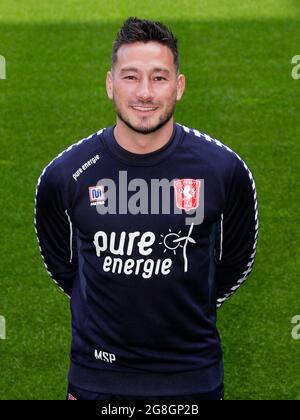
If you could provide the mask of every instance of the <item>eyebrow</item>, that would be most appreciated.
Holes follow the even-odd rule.
[[[122,69],[121,68],[121,73],[124,73],[130,71],[134,72],[138,72],[139,70],[137,68],[133,67],[126,67]],[[155,72],[163,72],[169,74],[170,74],[170,71],[166,68],[160,67],[156,67],[152,70]]]

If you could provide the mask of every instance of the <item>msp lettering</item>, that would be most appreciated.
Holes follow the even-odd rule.
[[[116,361],[116,357],[115,354],[102,351],[102,350],[99,351],[95,350],[94,355],[97,360],[101,360],[110,363],[114,363],[112,362]]]

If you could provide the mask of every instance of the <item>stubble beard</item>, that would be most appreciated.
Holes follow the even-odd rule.
[[[132,130],[138,133],[146,135],[154,132],[158,130],[164,126],[171,119],[174,114],[176,106],[176,101],[175,99],[172,105],[164,114],[159,117],[159,120],[157,124],[153,126],[148,127],[140,125],[134,125],[130,123],[129,118],[125,118],[127,117],[122,113],[120,109],[116,103],[113,99],[116,114],[123,123]]]

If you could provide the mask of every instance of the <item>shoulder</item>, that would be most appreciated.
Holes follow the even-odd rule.
[[[184,130],[186,135],[184,141],[185,147],[192,151],[192,155],[203,164],[209,167],[217,178],[221,179],[225,182],[226,188],[229,191],[233,185],[253,191],[256,200],[256,184],[252,173],[248,165],[245,161],[239,154],[224,143],[208,134],[200,131],[196,129],[179,124]]]
[[[195,128],[190,127],[177,123],[178,125],[182,127],[186,135],[186,139],[188,139],[191,145],[196,149],[202,149],[204,148],[213,153],[214,152],[219,155],[229,159],[233,159],[238,156],[234,150],[233,150],[224,143],[208,134],[199,130]]]
[[[72,174],[80,166],[87,160],[95,158],[94,154],[96,154],[101,150],[102,144],[99,140],[100,136],[106,128],[103,128],[88,136],[83,138],[67,147],[67,148],[63,150],[50,161],[43,169],[39,178],[39,180],[46,175],[50,178],[59,180],[65,174]]]
[[[187,147],[191,147],[193,149],[193,153],[201,155],[201,158],[205,157],[212,165],[221,166],[223,165],[231,172],[243,170],[247,173],[250,178],[253,178],[250,170],[244,159],[235,151],[223,142],[204,132],[202,132],[197,129],[177,123],[178,125],[182,127],[186,135],[184,142]]]

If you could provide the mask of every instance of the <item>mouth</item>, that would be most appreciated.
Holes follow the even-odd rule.
[[[158,108],[159,107],[141,106],[132,106],[133,109],[138,113],[144,115],[146,115],[154,113]]]

